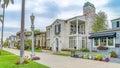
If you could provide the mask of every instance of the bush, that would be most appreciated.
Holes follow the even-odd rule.
[[[89,49],[85,48],[81,49],[82,52],[89,52]]]
[[[85,59],[89,59],[89,55],[88,54],[84,54],[83,58]]]
[[[96,50],[92,50],[92,52],[98,52]]]
[[[60,49],[63,51],[72,51],[74,49]]]
[[[20,45],[16,43],[15,42],[15,47],[18,49],[20,49]]]
[[[109,62],[111,60],[109,58],[105,58],[105,62]]]
[[[71,56],[74,56],[76,51],[81,51],[79,50],[71,50]]]
[[[99,54],[95,57],[100,61],[104,60],[103,59],[102,55],[100,54]]]
[[[117,58],[117,55],[115,51],[111,51],[111,53],[110,51],[111,57],[116,58]]]
[[[24,39],[24,49],[26,50],[31,49],[31,40],[30,39],[26,39],[25,41]]]
[[[2,45],[6,47],[10,45],[9,41],[7,40],[5,40],[4,44]]]

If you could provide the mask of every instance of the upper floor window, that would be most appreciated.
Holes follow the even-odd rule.
[[[119,21],[115,22],[117,23],[117,27],[120,27]]]
[[[55,34],[59,34],[61,31],[61,24],[57,24],[56,26],[55,24]]]

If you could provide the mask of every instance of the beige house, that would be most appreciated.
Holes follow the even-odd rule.
[[[39,33],[35,33],[34,36],[34,41],[35,47],[41,48],[45,48],[46,46],[46,32],[41,32]],[[32,38],[31,35],[32,35],[31,31],[29,31],[25,30],[24,33],[25,36],[23,37],[26,39],[31,39]],[[19,42],[20,42],[20,32],[17,32],[16,37],[16,41]]]
[[[46,32],[39,32],[41,33],[36,33],[35,36],[35,46],[39,48],[45,48],[46,46]]]
[[[72,18],[65,20],[58,19],[54,21],[51,25],[46,27],[46,39],[47,45],[45,46],[50,47],[52,47],[52,50],[55,51],[61,51],[61,49],[66,49],[70,48],[74,49],[74,48],[78,49],[85,48],[89,48],[89,44],[90,42],[88,38],[89,37],[89,33],[92,31],[91,27],[95,18],[95,9],[94,5],[88,2],[86,2],[83,7],[83,15],[79,16],[76,16]]]

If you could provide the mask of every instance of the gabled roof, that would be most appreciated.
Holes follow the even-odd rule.
[[[115,18],[117,19],[113,19],[110,21],[119,20],[120,20],[120,18]]]

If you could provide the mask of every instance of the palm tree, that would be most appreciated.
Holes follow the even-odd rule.
[[[25,14],[25,0],[22,0],[22,4],[21,17],[21,34],[20,39],[21,37],[20,46],[20,63],[23,63],[24,61],[24,26]]]
[[[2,20],[0,17],[1,24],[2,22],[2,27],[1,38],[1,42],[0,53],[1,55],[1,52],[3,44],[3,36],[4,26],[4,22],[5,12],[5,8],[7,8],[9,3],[12,2],[10,3],[14,4],[14,0],[3,0],[3,4],[1,5],[3,9],[3,13]],[[0,1],[1,3],[1,0]]]

